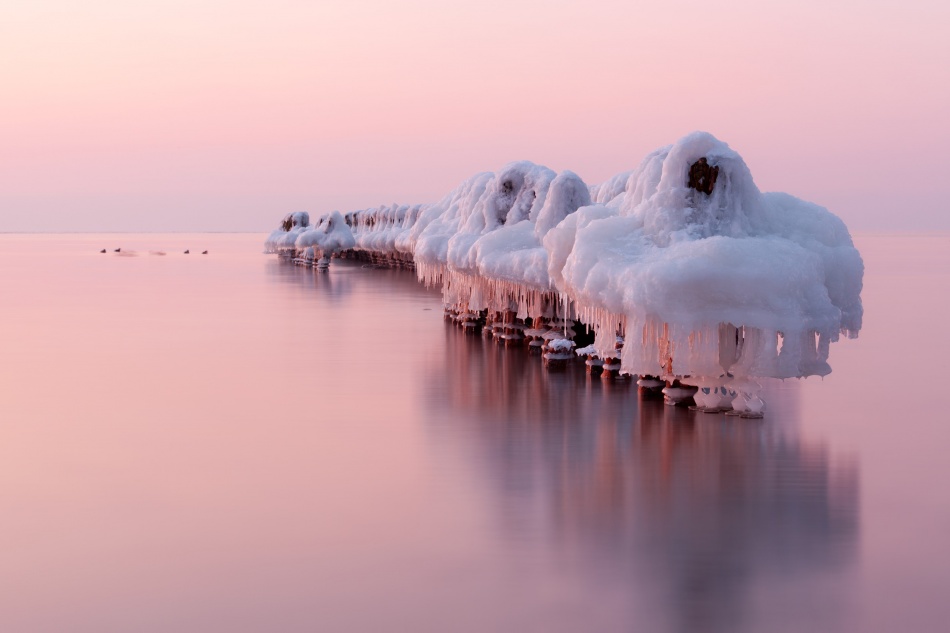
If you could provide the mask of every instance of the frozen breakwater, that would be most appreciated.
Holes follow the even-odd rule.
[[[694,402],[698,408],[758,415],[765,408],[757,394],[761,379],[828,375],[830,345],[842,335],[856,337],[861,327],[863,262],[844,223],[826,209],[782,193],[760,193],[740,155],[708,133],[697,132],[647,155],[637,168],[590,187],[571,171],[557,172],[525,161],[473,176],[435,203],[385,206],[342,214],[336,211],[319,216],[313,223],[305,212],[288,214],[266,241],[266,251],[325,270],[333,257],[357,257],[380,263],[414,267],[421,282],[441,286],[447,313],[469,331],[487,331],[507,343],[537,348],[551,367],[563,364],[579,352],[593,372],[639,377],[643,389],[662,388],[669,403]]]

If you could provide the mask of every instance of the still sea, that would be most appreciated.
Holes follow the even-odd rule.
[[[579,364],[563,372],[546,372],[537,357],[462,333],[443,321],[439,292],[419,285],[413,274],[336,260],[325,275],[261,254],[264,235],[223,234],[0,235],[0,631],[7,633],[202,633],[350,631],[475,632],[746,632],[823,631],[924,633],[950,630],[950,325],[950,235],[857,235],[856,243],[865,260],[865,324],[859,338],[832,345],[830,376],[768,384],[766,418],[758,421],[695,413],[639,398],[631,384],[590,379]]]

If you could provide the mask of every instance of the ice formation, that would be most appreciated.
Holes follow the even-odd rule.
[[[299,261],[310,264],[316,263],[322,267],[328,266],[331,257],[356,246],[356,240],[344,217],[339,212],[335,211],[321,217],[316,225],[309,225],[309,216],[305,211],[286,215],[279,228],[272,232],[264,245],[267,252],[281,253],[295,258]]]
[[[438,202],[411,206],[398,205],[323,216],[315,228],[305,213],[289,214],[267,241],[267,250],[300,256],[307,247],[326,257],[347,250],[387,255],[414,264],[419,278],[429,284],[441,284],[445,300],[457,313],[509,315],[506,321],[575,319],[596,330],[594,346],[583,350],[592,358],[620,357],[622,373],[665,378],[700,387],[699,399],[731,389],[754,398],[755,378],[785,378],[828,374],[829,345],[842,334],[855,337],[861,328],[863,263],[843,222],[826,209],[782,193],[760,193],[740,155],[708,133],[696,132],[649,154],[636,169],[618,175],[601,185],[588,186],[573,172],[558,173],[527,161],[510,164],[497,173],[480,173],[463,182]],[[619,352],[616,335],[627,338]]]

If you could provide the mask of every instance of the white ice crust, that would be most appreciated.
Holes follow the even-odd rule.
[[[472,176],[436,203],[386,207],[324,216],[316,227],[309,227],[306,214],[292,214],[267,240],[268,251],[312,247],[328,255],[350,248],[412,255],[421,280],[442,284],[447,300],[470,310],[515,310],[519,316],[552,316],[551,296],[556,314],[581,320],[597,329],[595,347],[601,355],[612,355],[617,332],[627,336],[621,355],[623,371],[636,374],[699,377],[699,382],[725,377],[786,377],[828,374],[828,347],[839,335],[856,336],[861,327],[863,263],[843,222],[826,209],[783,193],[760,193],[742,157],[709,133],[695,132],[648,155],[637,168],[590,187],[571,171],[559,173],[525,161],[509,164],[499,172]],[[711,194],[687,187],[690,167],[703,157],[719,172]]]
[[[310,258],[330,257],[344,250],[356,247],[356,239],[341,213],[334,211],[321,217],[316,225],[309,225],[309,215],[305,212],[290,214],[284,218],[281,227],[272,232],[265,243],[265,251],[270,252],[308,252]],[[290,230],[284,231],[285,226],[291,226]]]

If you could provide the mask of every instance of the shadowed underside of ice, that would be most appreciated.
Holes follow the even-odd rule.
[[[520,317],[561,316],[578,319],[596,328],[595,348],[609,355],[618,333],[625,335],[621,369],[631,374],[688,377],[695,383],[712,385],[756,377],[790,377],[828,374],[828,347],[841,333],[855,337],[861,328],[863,263],[843,222],[826,209],[785,194],[759,192],[742,157],[708,133],[696,132],[647,156],[637,169],[617,176],[600,185],[588,186],[573,172],[558,173],[528,162],[511,163],[498,173],[480,173],[467,180],[436,203],[411,206],[394,206],[324,216],[319,226],[310,227],[306,214],[290,214],[267,241],[268,251],[295,251],[311,247],[328,256],[348,248],[412,256],[421,280],[442,284],[446,300],[466,310],[513,311]]]

